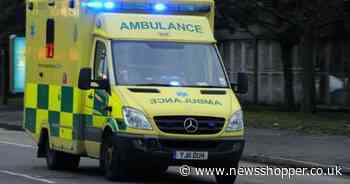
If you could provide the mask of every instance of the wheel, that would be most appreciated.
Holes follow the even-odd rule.
[[[62,153],[61,151],[62,157],[62,169],[69,170],[77,170],[79,168],[80,160],[80,156],[75,155],[66,153]]]
[[[132,169],[132,173],[134,173],[138,175],[151,176],[160,176],[165,173],[168,169],[168,166],[166,165],[159,165],[155,166],[152,166],[147,168],[147,167],[138,168],[134,168]]]
[[[61,168],[62,168],[62,158],[61,153],[55,150],[51,149],[49,144],[49,140],[46,140],[45,146],[46,148],[46,154],[47,152],[46,160],[47,166],[49,170],[57,170]]]
[[[216,181],[217,184],[234,184],[237,177],[238,176],[229,176],[215,175]]]
[[[46,139],[46,150],[47,155],[46,160],[48,169],[51,170],[59,170],[63,169],[70,170],[74,170],[78,168],[79,166],[80,161],[80,157],[79,156],[66,153],[54,150],[50,148],[48,139],[47,141]]]
[[[217,184],[234,184],[237,177],[237,175],[228,175],[230,176],[222,175],[215,175],[216,181]],[[226,172],[229,172],[230,168],[233,168],[233,167],[224,167]],[[237,171],[238,167],[238,163],[236,165],[235,163],[234,169],[235,167]]]
[[[104,141],[103,140],[101,155],[100,167],[102,167],[104,171],[105,175],[105,177],[109,180],[114,181],[118,180],[119,181],[126,178],[127,174],[127,164],[125,160],[121,159],[120,151],[113,142],[113,136],[110,136],[106,137]]]
[[[149,170],[156,175],[160,175],[164,173],[168,170],[168,166],[166,165],[160,165],[162,166],[157,166]]]

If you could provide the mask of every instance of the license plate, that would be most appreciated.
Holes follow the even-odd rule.
[[[204,152],[188,151],[175,151],[174,154],[174,159],[177,160],[208,160],[208,152]]]

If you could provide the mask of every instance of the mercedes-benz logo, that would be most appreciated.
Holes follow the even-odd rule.
[[[195,133],[197,132],[199,128],[199,124],[197,120],[193,118],[187,118],[184,122],[184,128],[187,133]]]

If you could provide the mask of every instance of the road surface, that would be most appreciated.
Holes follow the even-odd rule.
[[[79,170],[73,172],[65,171],[51,171],[47,170],[45,160],[36,158],[36,148],[32,140],[23,132],[6,130],[0,128],[0,184],[85,184],[110,184],[111,182],[105,180],[102,174],[97,170],[98,161],[86,158],[82,159],[81,165]],[[344,176],[296,176],[291,179],[286,178],[282,179],[281,176],[240,176],[236,183],[239,184],[330,184],[350,184],[350,177]],[[180,183],[187,184],[215,184],[214,176],[199,176],[191,175],[187,177],[184,177],[179,174],[177,167],[171,167],[165,175],[154,177],[141,176],[131,178],[126,181],[121,183],[130,183],[163,184],[176,184]],[[242,162],[241,167],[264,167],[264,165]],[[136,176],[141,174],[135,173]]]

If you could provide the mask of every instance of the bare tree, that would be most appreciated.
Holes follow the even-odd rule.
[[[218,26],[234,30],[237,23],[240,27],[244,28],[253,35],[258,36],[271,35],[280,42],[282,51],[282,58],[284,69],[285,87],[285,100],[287,105],[291,110],[295,109],[295,99],[293,87],[294,80],[292,68],[291,52],[294,45],[300,45],[301,57],[303,72],[303,94],[301,110],[308,113],[314,111],[315,97],[314,66],[314,49],[317,45],[317,41],[321,30],[329,26],[344,22],[345,16],[344,0],[278,0],[227,0],[223,1],[217,1],[217,18]],[[257,25],[262,31],[257,32],[255,28]]]
[[[11,34],[23,34],[24,36],[25,30],[25,0],[1,0],[0,3],[0,13],[1,11],[0,20],[0,36],[1,42],[3,42],[9,38],[7,37]]]

